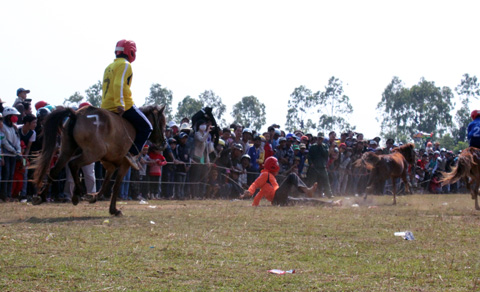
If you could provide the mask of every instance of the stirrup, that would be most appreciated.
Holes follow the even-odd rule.
[[[136,157],[131,154],[132,153],[127,153],[127,155],[125,157],[128,161],[132,168],[134,168],[136,170],[140,170],[140,168],[136,160]]]

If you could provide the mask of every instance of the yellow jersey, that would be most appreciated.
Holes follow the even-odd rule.
[[[103,91],[101,108],[114,112],[118,112],[117,109],[118,106],[123,106],[126,111],[134,105],[130,88],[133,73],[131,65],[125,58],[117,58],[105,69],[102,89]]]

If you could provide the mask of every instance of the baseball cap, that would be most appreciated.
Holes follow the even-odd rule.
[[[17,88],[17,97],[21,92],[25,92],[30,93],[30,90],[27,90],[23,88],[19,88],[18,90]]]
[[[174,122],[176,121],[171,121],[168,123],[168,127],[173,128],[174,127],[178,127],[176,123]]]
[[[188,136],[188,134],[184,132],[180,132],[179,134],[179,138],[181,139],[184,138]]]

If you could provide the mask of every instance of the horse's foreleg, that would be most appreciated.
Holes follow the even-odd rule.
[[[374,176],[373,173],[370,173],[369,178],[367,184],[367,186],[365,190],[364,200],[368,199],[367,198],[368,192],[370,192],[372,187],[371,184],[372,186],[373,176]]]
[[[116,208],[116,202],[118,195],[119,195],[121,186],[123,179],[127,172],[130,165],[127,160],[124,160],[121,165],[118,169],[113,187],[111,198],[109,211],[111,215],[120,216],[122,215],[122,212]]]
[[[396,205],[396,185],[395,178],[392,178],[392,183],[393,199],[393,205]]]
[[[89,203],[95,203],[99,198],[103,198],[104,195],[107,191],[108,186],[109,188],[111,178],[113,175],[115,171],[115,167],[113,164],[106,162],[102,162],[103,165],[106,170],[105,177],[104,177],[102,185],[98,193],[89,200]]]
[[[476,210],[480,210],[480,207],[478,203],[478,193],[479,187],[477,182],[475,182],[474,185],[474,189],[472,191],[473,197],[474,195],[475,203],[475,208]]]

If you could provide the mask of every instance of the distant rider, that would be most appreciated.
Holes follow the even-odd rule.
[[[133,74],[131,64],[136,59],[136,45],[134,41],[124,39],[117,42],[115,50],[116,59],[105,69],[103,81],[103,92],[101,108],[111,111],[120,115],[132,124],[136,131],[134,142],[126,157],[134,168],[138,169],[138,165],[134,156],[138,155],[152,132],[152,125],[146,117],[135,105],[132,98],[132,94],[130,88]]]
[[[473,121],[468,125],[468,136],[469,146],[472,147],[480,148],[480,110],[475,110],[471,112],[471,117]]]

